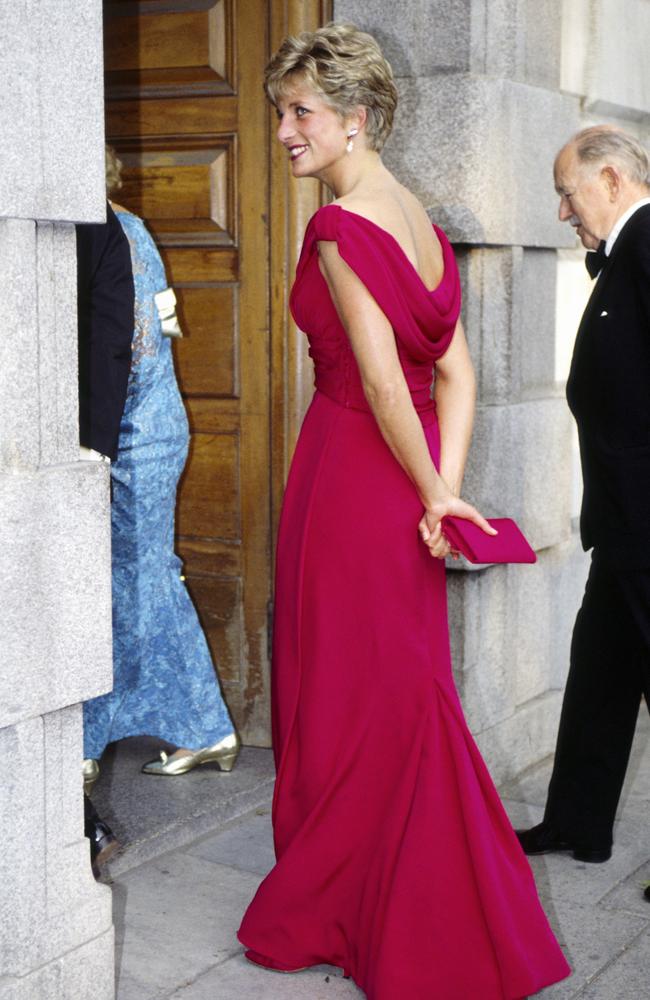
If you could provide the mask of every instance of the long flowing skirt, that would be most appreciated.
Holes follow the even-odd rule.
[[[290,969],[327,962],[345,968],[371,1000],[506,1000],[526,997],[570,972],[539,904],[532,874],[464,719],[451,674],[444,564],[431,558],[416,533],[422,507],[409,480],[390,453],[370,413],[343,407],[317,392],[304,424],[286,492],[278,544],[273,665],[274,746],[278,770],[273,812],[277,864],[260,887],[243,920],[239,937],[247,947]],[[424,428],[434,461],[440,452],[435,418]]]
[[[174,552],[174,514],[177,484],[187,455],[187,424],[175,381],[165,396],[157,395],[155,422],[139,413],[140,423],[134,427],[127,420],[121,433],[118,460],[111,469],[113,499],[111,507],[112,545],[113,649],[114,682],[111,692],[84,703],[84,756],[98,759],[109,742],[136,735],[156,736],[177,746],[195,749],[214,744],[235,730],[220,689],[207,642],[182,576],[181,562]],[[159,416],[165,402],[168,408]]]

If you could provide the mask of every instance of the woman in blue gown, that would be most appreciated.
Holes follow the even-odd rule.
[[[113,651],[114,676],[113,691],[84,703],[84,774],[87,789],[99,772],[97,762],[108,743],[129,736],[146,734],[158,737],[179,747],[176,752],[144,765],[145,774],[179,775],[204,762],[217,762],[222,770],[231,770],[240,745],[219,687],[208,646],[181,574],[181,563],[174,551],[174,516],[177,485],[186,461],[189,436],[187,419],[175,375],[170,339],[163,335],[154,295],[167,287],[164,268],[153,240],[141,219],[119,206],[112,205],[130,243],[135,289],[135,329],[127,398],[120,430],[118,457],[111,469],[112,495],[111,515],[112,543]],[[114,153],[107,151],[107,184],[120,164]]]

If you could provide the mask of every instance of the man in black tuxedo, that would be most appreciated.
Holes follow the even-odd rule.
[[[79,433],[82,458],[90,460],[114,460],[117,456],[119,431],[125,403],[131,359],[131,346],[134,329],[134,286],[129,243],[115,214],[107,202],[106,209],[107,223],[80,225],[76,226],[79,383]],[[89,840],[92,871],[98,877],[100,867],[119,846],[110,828],[100,817],[88,796],[84,793],[85,835]]]
[[[596,126],[579,132],[558,154],[554,168],[556,189],[560,199],[559,218],[573,226],[586,248],[599,250],[586,256],[590,274],[599,272],[577,334],[566,395],[578,428],[584,489],[580,525],[583,548],[594,549],[583,601],[575,625],[554,765],[543,822],[534,828],[516,832],[527,855],[566,850],[582,862],[605,862],[611,857],[614,821],[643,694],[650,707],[650,164],[645,150],[632,136],[608,126]]]

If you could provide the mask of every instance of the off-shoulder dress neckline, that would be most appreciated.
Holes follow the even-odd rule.
[[[321,211],[325,208],[335,208],[347,215],[363,221],[382,234],[391,242],[405,261],[427,295],[433,295],[440,291],[447,277],[448,268],[445,243],[440,237],[441,229],[434,223],[430,223],[439,239],[443,258],[443,271],[439,282],[433,289],[429,289],[419,272],[397,239],[386,229],[367,217],[346,208],[338,203],[334,202],[322,207]]]

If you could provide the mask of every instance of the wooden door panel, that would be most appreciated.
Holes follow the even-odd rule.
[[[185,337],[174,345],[177,370],[190,421],[190,454],[180,487],[177,511],[177,549],[184,562],[186,582],[199,612],[229,706],[246,742],[269,743],[268,665],[267,643],[271,577],[269,318],[269,282],[268,113],[261,94],[261,77],[267,56],[265,24],[268,13],[266,0],[115,0],[104,5],[106,30],[107,134],[125,165],[120,201],[144,218],[161,250],[169,280],[175,288]]]
[[[177,532],[179,536],[226,540],[237,542],[241,539],[241,486],[239,476],[240,451],[238,435],[196,432],[192,435],[190,454],[182,484],[177,513]]]
[[[237,288],[233,285],[217,287],[180,287],[177,292],[179,318],[188,334],[176,343],[177,373],[183,395],[209,395],[234,398],[238,397],[237,344],[236,312]]]
[[[199,537],[186,537],[178,540],[178,552],[185,564],[192,565],[194,575],[193,579],[201,574],[211,577],[212,581],[227,581],[239,579],[242,569],[241,548],[234,546],[228,541],[221,542],[217,539],[203,540]],[[190,580],[190,592],[192,588]]]
[[[131,150],[123,141],[120,155],[124,165],[121,197],[148,222],[149,228],[158,241],[167,246],[194,244],[233,244],[235,240],[234,168],[235,158],[231,142],[226,141],[218,145],[205,139],[201,142],[163,143],[159,137],[156,141],[143,139]]]
[[[106,46],[112,72],[159,70],[169,75],[168,71],[176,67],[186,68],[190,67],[215,70],[214,61],[218,63],[219,33],[217,28],[215,40],[211,37],[214,20],[206,11],[179,12],[172,18],[166,13],[150,15],[139,19],[137,35],[133,34],[131,18],[124,17],[110,20],[106,40]],[[214,3],[211,12],[224,9],[222,4]]]
[[[191,90],[219,92],[232,91],[233,42],[232,5],[225,0],[197,0],[170,4],[162,0],[114,0],[104,4],[104,39],[107,88],[114,96],[128,94],[138,98],[165,91],[169,94]]]
[[[237,248],[218,250],[208,248],[191,248],[186,246],[182,248],[160,247],[168,279],[173,286],[183,283],[232,282],[236,281],[239,273],[239,257]]]
[[[240,685],[242,667],[240,654],[243,630],[241,581],[237,579],[228,579],[216,580],[195,574],[189,585],[190,593],[196,605],[201,608],[202,619],[205,635],[214,658],[218,660],[220,681],[226,692]]]
[[[134,135],[156,136],[162,133],[175,134],[182,132],[183,136],[202,135],[212,132],[223,134],[237,131],[238,104],[235,97],[203,98],[198,102],[194,97],[187,99],[176,96],[173,102],[166,99],[149,99],[136,106],[132,100],[111,100],[111,134],[114,140]]]

